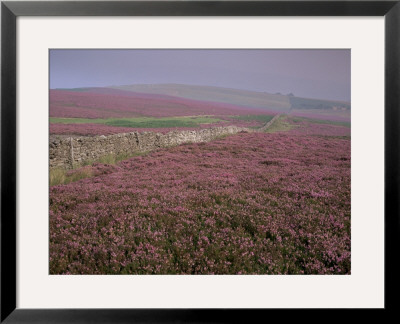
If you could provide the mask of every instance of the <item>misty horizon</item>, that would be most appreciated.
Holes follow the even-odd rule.
[[[179,50],[171,50],[167,49],[157,50],[130,49],[122,50],[85,50],[50,50],[50,89],[62,89],[106,87],[130,85],[181,85],[223,88],[273,94],[279,93],[283,95],[293,94],[297,97],[348,102],[351,101],[350,50],[246,50],[191,50],[187,49]]]
[[[348,103],[352,103],[349,99],[348,101],[344,100],[328,98],[316,97],[306,97],[298,96],[296,93],[292,92],[287,93],[281,92],[261,91],[257,91],[249,89],[243,89],[228,87],[219,87],[210,85],[202,84],[192,84],[186,83],[188,84],[176,83],[155,83],[149,84],[135,83],[133,84],[115,84],[103,86],[87,86],[81,87],[59,88],[50,88],[50,90],[63,90],[74,89],[89,88],[87,89],[94,88],[110,88],[114,87],[133,86],[165,86],[169,85],[182,86],[207,87],[214,88],[218,88],[231,90],[246,91],[260,93],[265,93],[273,95],[280,95],[287,96],[292,94],[296,97],[299,97],[307,99],[311,99],[333,101]]]

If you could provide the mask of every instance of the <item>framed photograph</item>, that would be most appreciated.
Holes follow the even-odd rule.
[[[399,244],[398,162],[399,134],[399,32],[400,1],[57,1],[35,2],[3,1],[1,5],[2,46],[1,109],[1,322],[83,323],[88,322],[235,322],[241,317],[259,316],[272,309],[394,309],[398,283],[394,265]]]

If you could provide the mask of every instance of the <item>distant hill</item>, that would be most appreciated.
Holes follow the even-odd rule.
[[[225,103],[253,108],[261,108],[275,110],[290,110],[290,102],[288,97],[284,95],[235,89],[207,86],[186,85],[174,84],[159,84],[151,85],[139,84],[137,85],[132,85],[114,86],[111,88],[141,93],[158,94],[197,100],[204,101],[208,101]]]
[[[350,103],[343,102],[339,101],[334,101],[318,99],[304,98],[292,96],[288,96],[291,104],[291,109],[306,109],[331,110],[335,111],[340,110],[350,110],[351,106]]]
[[[102,98],[116,108],[115,105],[111,104],[110,100],[121,101],[121,97],[126,98],[124,104],[137,106],[139,99],[141,106],[145,105],[149,110],[151,105],[156,109],[162,106],[176,106],[196,107],[197,109],[188,109],[187,112],[196,113],[204,111],[204,105],[215,108],[211,110],[207,109],[208,113],[212,112],[215,114],[218,110],[236,110],[241,107],[244,109],[260,109],[268,111],[281,112],[285,113],[295,110],[301,110],[324,111],[328,113],[335,113],[338,111],[349,111],[351,107],[350,103],[338,101],[297,97],[291,93],[286,96],[280,93],[270,94],[272,93],[209,86],[205,86],[174,84],[137,84],[133,85],[127,85],[104,87],[96,87],[65,89],[56,89],[50,91],[66,91],[70,92],[69,97],[73,96],[71,92],[96,94],[100,96],[108,96],[108,99]],[[140,114],[147,114],[143,109]],[[124,107],[125,112],[131,108]]]
[[[141,116],[154,117],[187,116],[214,115],[233,115],[274,113],[265,109],[246,108],[242,106],[219,102],[203,101],[157,94],[139,93],[107,88],[77,88],[75,89],[58,89],[50,90],[50,117],[75,118],[111,118],[115,117],[122,118],[128,118]]]

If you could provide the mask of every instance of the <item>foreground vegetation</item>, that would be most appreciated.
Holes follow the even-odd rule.
[[[315,124],[302,120],[282,119],[286,132],[238,134],[208,143],[182,145],[122,161],[113,165],[98,163],[91,166],[94,176],[64,185],[53,186],[50,190],[50,274],[350,274],[350,151],[349,128],[336,125]]]
[[[67,170],[63,168],[56,168],[50,169],[49,176],[49,183],[50,187],[57,185],[64,184],[68,184],[82,179],[89,178],[95,176],[99,174],[99,165],[105,164],[106,165],[114,165],[124,160],[137,156],[141,156],[147,154],[147,152],[133,152],[129,154],[109,154],[102,157],[97,160],[86,160],[82,167],[78,166],[72,170]]]

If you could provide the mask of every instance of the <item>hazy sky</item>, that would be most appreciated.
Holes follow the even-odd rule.
[[[292,92],[297,96],[304,97],[350,101],[350,50],[50,50],[50,88],[99,87],[114,85],[170,83],[217,86],[274,93],[279,92],[286,94]]]

